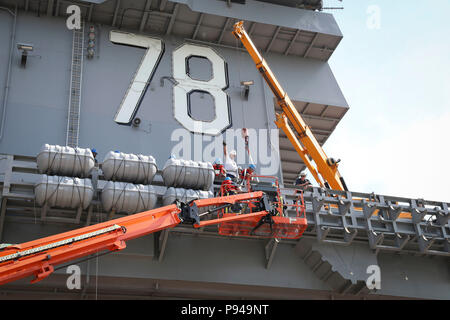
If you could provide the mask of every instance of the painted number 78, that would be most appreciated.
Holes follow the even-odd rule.
[[[227,66],[226,61],[210,47],[191,44],[184,44],[173,51],[172,60],[173,77],[176,81],[173,90],[173,106],[175,119],[188,130],[192,132],[213,135],[217,135],[231,125],[230,105],[227,93],[223,90],[228,87]],[[115,115],[114,121],[119,124],[130,124],[138,109],[145,95],[146,90],[155,72],[164,53],[164,44],[161,39],[119,31],[110,31],[110,41],[115,44],[132,46],[147,49]],[[215,118],[211,121],[194,120],[189,113],[190,94],[197,91],[209,94],[213,97],[215,112]],[[192,57],[200,57],[208,59],[212,66],[212,78],[206,81],[191,78],[188,71],[188,60]]]

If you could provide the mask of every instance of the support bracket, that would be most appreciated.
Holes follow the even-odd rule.
[[[265,247],[266,268],[267,269],[269,269],[271,267],[275,254],[277,248],[280,241],[280,240],[276,238],[272,238],[274,239],[269,240]]]

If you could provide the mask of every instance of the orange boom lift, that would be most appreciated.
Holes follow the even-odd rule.
[[[276,114],[276,124],[278,128],[282,129],[319,185],[333,190],[348,191],[345,181],[338,171],[338,164],[340,160],[336,160],[327,156],[310,129],[296,109],[294,105],[287,94],[281,86],[265,60],[259,52],[246,32],[243,25],[244,21],[240,21],[235,24],[232,32],[235,37],[240,40],[273,93],[276,99],[277,104],[282,110],[281,114]],[[398,217],[411,219],[411,214],[403,211]],[[374,214],[378,215],[378,209]]]
[[[307,226],[307,222],[304,217],[286,218],[282,221],[274,221],[274,219],[279,220],[266,195],[261,191],[233,195],[207,199],[195,200],[186,204],[177,202],[171,205],[143,212],[44,238],[16,245],[6,246],[0,253],[0,285],[23,278],[34,275],[33,283],[44,279],[54,271],[54,266],[73,260],[103,251],[118,251],[126,248],[126,241],[140,237],[165,229],[174,227],[183,222],[192,224],[196,228],[214,224],[227,224],[237,221],[243,221],[253,229],[264,224],[270,225],[270,230],[262,228],[255,236],[284,238],[295,239],[300,237]],[[242,205],[252,202],[252,209],[249,213],[233,214],[224,217],[219,215],[215,219],[201,220],[201,217],[230,207],[236,209],[242,210]],[[199,213],[199,208],[207,208],[207,212]],[[271,230],[273,225],[277,225],[275,230]]]

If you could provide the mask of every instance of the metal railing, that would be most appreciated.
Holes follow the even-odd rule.
[[[306,205],[306,214],[309,226],[305,234],[314,234],[320,242],[347,245],[351,245],[355,239],[367,241],[373,250],[398,251],[407,250],[421,254],[450,256],[450,250],[449,203],[367,193],[336,191],[314,187],[309,191],[303,192]],[[288,200],[294,198],[287,191],[285,196]],[[409,218],[404,217],[407,213]]]

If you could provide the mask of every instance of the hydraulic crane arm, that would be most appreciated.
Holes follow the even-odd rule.
[[[197,228],[207,225],[264,216],[269,214],[270,206],[262,191],[254,192],[222,197],[196,200],[186,204],[175,204],[135,214],[86,227],[36,240],[17,245],[10,245],[0,252],[0,285],[33,275],[36,276],[32,283],[42,280],[51,274],[54,270],[54,266],[105,250],[116,251],[126,248],[126,241],[165,229],[174,227],[182,222],[191,223]],[[214,206],[225,207],[243,201],[256,200],[259,204],[257,212],[236,215],[229,217],[200,221],[200,216],[197,208]],[[217,211],[219,209],[211,209],[207,212]]]
[[[263,77],[275,96],[277,103],[283,111],[282,114],[277,115],[276,125],[283,130],[310,171],[319,184],[323,187],[325,183],[319,178],[319,173],[325,181],[333,190],[347,190],[345,183],[338,170],[338,161],[327,157],[324,151],[314,136],[311,130],[306,124],[298,112],[287,94],[280,85],[267,63],[260,54],[243,27],[243,20],[234,25],[233,33],[236,38],[240,39],[246,49],[255,63],[257,68]],[[310,157],[316,165],[317,169],[314,167]],[[295,132],[290,128],[290,124],[294,128]]]

